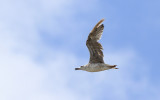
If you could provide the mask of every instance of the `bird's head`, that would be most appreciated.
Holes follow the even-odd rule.
[[[80,66],[80,68],[75,68],[75,70],[84,70],[84,66]]]
[[[80,68],[82,71],[85,67],[84,66],[80,66]]]

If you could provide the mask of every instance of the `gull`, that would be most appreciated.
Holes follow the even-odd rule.
[[[87,46],[90,53],[90,59],[88,64],[83,66],[80,66],[80,68],[75,68],[75,70],[81,70],[89,72],[97,72],[106,70],[111,69],[119,69],[115,67],[118,65],[114,65],[106,64],[103,59],[104,56],[102,51],[103,49],[102,45],[97,41],[100,40],[103,32],[104,26],[105,25],[101,24],[104,20],[105,19],[101,19],[95,26],[90,33],[86,42],[86,46]]]

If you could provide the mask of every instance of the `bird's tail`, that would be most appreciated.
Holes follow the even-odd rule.
[[[117,65],[114,65],[110,67],[113,69],[120,69],[115,67],[117,66]]]

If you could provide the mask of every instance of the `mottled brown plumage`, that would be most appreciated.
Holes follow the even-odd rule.
[[[75,70],[82,70],[90,72],[97,72],[106,70],[111,69],[119,69],[115,67],[118,65],[115,65],[105,64],[103,59],[104,55],[103,57],[103,51],[102,53],[103,48],[101,44],[97,41],[100,40],[101,37],[103,32],[104,26],[103,24],[100,24],[105,20],[103,19],[99,21],[95,26],[90,33],[86,42],[86,44],[90,53],[90,60],[88,64],[80,67],[81,68],[75,68]]]
[[[102,46],[98,41],[101,37],[103,32],[104,26],[103,24],[100,24],[105,20],[103,19],[98,22],[90,33],[86,42],[86,44],[90,53],[90,59],[89,63],[104,63],[103,56],[103,51],[102,53],[103,47]]]

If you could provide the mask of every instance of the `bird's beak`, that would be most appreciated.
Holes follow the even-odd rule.
[[[79,68],[75,68],[75,70],[82,70]]]

